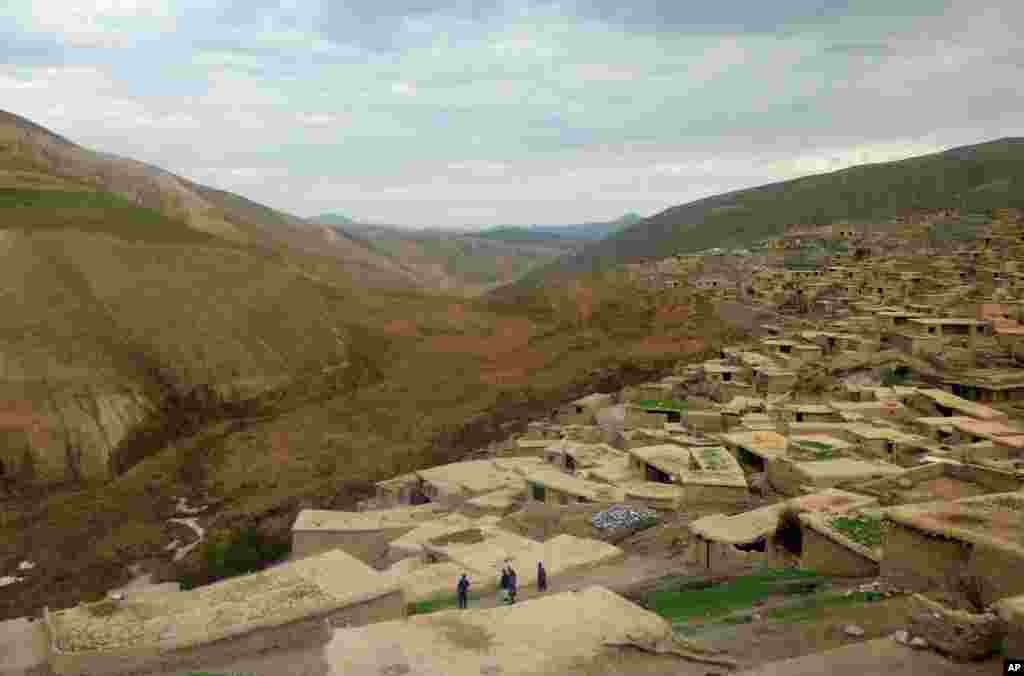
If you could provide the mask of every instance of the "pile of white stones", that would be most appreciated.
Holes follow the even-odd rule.
[[[641,511],[622,506],[614,506],[591,516],[591,524],[598,529],[629,528],[636,527],[648,519],[657,518],[657,513],[650,511]]]

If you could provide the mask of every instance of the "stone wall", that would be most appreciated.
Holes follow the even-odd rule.
[[[824,575],[843,577],[865,577],[879,575],[879,564],[807,526],[802,527],[802,550],[799,567]]]
[[[323,530],[293,531],[291,561],[323,553],[335,549],[340,549],[370,566],[374,566],[388,555],[390,542],[414,529],[413,525],[408,527],[383,529],[370,531],[327,531]]]
[[[399,589],[386,595],[358,604],[286,624],[255,629],[208,643],[181,647],[172,651],[162,650],[155,645],[127,649],[88,653],[59,653],[52,648],[53,634],[51,626],[46,619],[51,649],[49,666],[57,676],[162,676],[200,669],[214,671],[218,665],[226,665],[241,658],[248,657],[272,650],[290,649],[323,645],[330,640],[332,627],[357,626],[403,618],[407,615],[404,596]]]

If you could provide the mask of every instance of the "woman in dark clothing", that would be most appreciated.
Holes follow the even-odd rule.
[[[538,562],[537,567],[537,584],[539,593],[547,590],[547,574],[542,562]]]
[[[506,566],[502,571],[499,588],[499,599],[502,601],[507,602],[509,593],[510,581],[509,570]]]
[[[514,603],[516,601],[517,587],[517,576],[513,568],[512,569],[510,565],[509,570],[509,583],[510,603]]]
[[[467,608],[468,602],[468,590],[470,586],[470,583],[466,574],[464,573],[458,582],[457,588],[458,606],[461,610]]]

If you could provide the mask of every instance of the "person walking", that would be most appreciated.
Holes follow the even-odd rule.
[[[463,573],[457,584],[458,607],[461,609],[466,609],[468,605],[468,590],[470,586],[470,582],[466,574]]]
[[[537,567],[537,586],[539,592],[545,592],[547,589],[547,573],[542,562],[538,562]]]
[[[510,603],[515,603],[516,599],[517,591],[517,576],[513,568],[509,565],[509,591]]]
[[[507,566],[502,568],[501,577],[499,587],[499,602],[508,602],[510,581],[509,570]]]

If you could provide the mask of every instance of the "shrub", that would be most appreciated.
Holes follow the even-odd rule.
[[[286,541],[280,541],[267,537],[254,528],[249,528],[236,532],[228,542],[208,542],[202,549],[202,568],[184,575],[179,580],[183,589],[190,589],[220,580],[261,570],[285,557],[290,551],[290,544]]]

